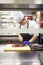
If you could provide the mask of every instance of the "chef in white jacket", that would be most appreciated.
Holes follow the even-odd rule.
[[[17,25],[21,25],[23,27],[21,28],[26,27],[26,23],[29,22],[29,27],[35,28],[39,28],[38,24],[34,21],[36,20],[27,20],[27,17],[26,19],[21,11],[14,11],[13,15],[15,20],[17,21],[15,22],[19,24]],[[34,34],[36,35],[33,35],[33,37],[27,41],[24,40],[24,42],[27,42],[25,43],[30,42],[28,43],[32,42],[33,42],[37,39],[38,35]],[[18,34],[20,42],[21,41],[23,41],[23,37],[19,34]]]

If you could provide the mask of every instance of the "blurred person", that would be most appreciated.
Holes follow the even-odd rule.
[[[28,20],[26,16],[25,18],[23,13],[22,12],[22,11],[14,11],[13,16],[14,14],[14,18],[18,24],[18,25],[22,25],[20,26],[25,27],[25,25],[28,21],[29,23],[29,29],[30,27],[33,28],[39,28],[38,24],[36,22],[33,18],[36,18],[34,17],[33,16],[32,20]],[[39,35],[35,34],[30,38],[29,39],[30,35],[28,32],[28,39],[29,40],[25,39],[27,35],[25,33],[24,37],[19,33],[18,32],[19,41],[22,42],[24,43],[22,44],[29,44],[35,41],[38,37],[38,36]]]
[[[25,34],[18,34],[19,38],[19,40],[25,44],[29,44],[33,42],[38,38],[38,34],[34,34],[32,37],[29,33]],[[25,30],[26,23],[29,22],[29,28],[39,28],[39,26],[36,22],[36,16],[32,16],[34,17],[30,20],[26,20],[28,19],[25,17],[18,23],[22,26],[23,29],[23,26]]]

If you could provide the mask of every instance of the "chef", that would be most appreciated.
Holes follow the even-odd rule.
[[[20,11],[14,11],[13,15],[14,13],[14,18],[18,24],[19,25],[21,25],[23,29],[23,27],[25,27],[27,22],[29,22],[29,27],[38,28],[39,28],[39,27],[35,20],[27,20],[26,16],[25,18],[22,12]],[[38,35],[38,34],[33,35],[32,37],[28,34],[23,34],[25,35],[18,34],[19,39],[22,43],[23,41],[23,44],[29,44],[33,42],[37,39]],[[29,39],[29,37],[30,37],[30,38]]]

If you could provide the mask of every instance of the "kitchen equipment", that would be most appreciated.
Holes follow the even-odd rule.
[[[10,51],[16,52],[14,51],[19,52],[29,52],[30,51],[30,47],[29,46],[19,47],[12,47],[12,44],[6,44],[4,48],[4,52],[5,51],[9,52],[7,51],[12,52]]]
[[[40,27],[43,28],[43,21],[40,22]]]
[[[43,65],[43,52],[39,54],[39,59],[42,65]]]
[[[32,15],[27,15],[29,16],[23,16],[29,20],[33,19],[32,18]]]
[[[39,44],[43,44],[43,33],[39,33]]]
[[[43,44],[29,44],[29,45],[32,51],[33,49],[35,51],[36,50],[40,50],[38,51],[43,50]]]
[[[41,19],[40,23],[40,27],[43,28],[43,12],[41,12],[41,14],[40,19]]]
[[[11,44],[12,42],[12,45],[15,41],[16,43],[19,42],[18,36],[15,34],[14,36],[13,33],[8,33],[4,34],[4,32],[1,36],[0,34],[0,44]]]

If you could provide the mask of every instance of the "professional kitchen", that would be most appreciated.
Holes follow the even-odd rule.
[[[0,65],[43,65],[43,5],[41,4],[0,4]]]

